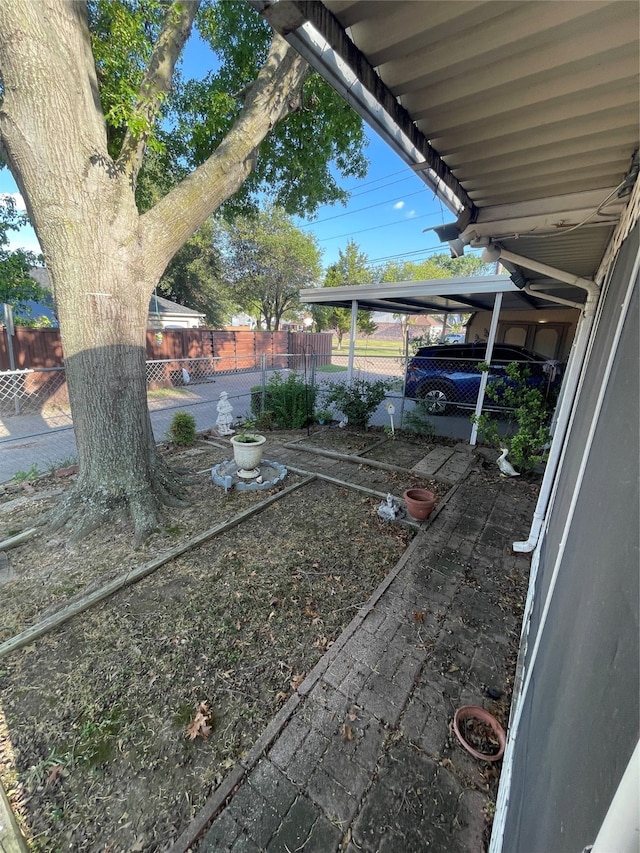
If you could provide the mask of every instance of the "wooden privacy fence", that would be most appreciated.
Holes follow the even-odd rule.
[[[317,364],[331,363],[331,333],[304,333],[286,331],[270,332],[230,331],[198,328],[186,329],[147,330],[146,360],[163,361],[212,358],[215,371],[227,371],[241,369],[259,369],[262,355],[267,355],[267,367],[301,369],[304,365],[304,356],[312,354],[318,356]],[[58,329],[45,329],[16,326],[12,340],[15,369],[64,367],[64,358]],[[10,361],[6,329],[3,329],[0,339],[0,370],[10,370]],[[300,355],[298,360],[281,356]]]

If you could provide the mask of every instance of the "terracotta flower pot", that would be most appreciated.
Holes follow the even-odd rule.
[[[428,518],[435,507],[436,501],[436,497],[434,493],[425,489],[413,488],[405,491],[403,495],[409,513],[415,520],[424,520]]]
[[[462,746],[473,756],[477,759],[489,762],[499,761],[503,756],[506,744],[506,736],[504,730],[492,714],[481,707],[468,705],[458,708],[455,713],[453,724],[454,731]],[[497,752],[480,752],[466,740],[462,730],[464,721],[471,719],[476,720],[490,728],[494,739],[498,742]]]

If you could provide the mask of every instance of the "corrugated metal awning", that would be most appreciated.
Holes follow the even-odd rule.
[[[483,276],[421,281],[412,281],[349,286],[304,289],[300,291],[300,301],[309,304],[321,304],[350,309],[354,300],[358,301],[358,309],[382,312],[419,314],[424,313],[468,313],[478,311],[493,311],[496,293],[502,292],[502,310],[520,310],[552,307],[549,303],[532,297],[522,292],[508,276]],[[572,289],[571,294],[575,300],[578,291]]]

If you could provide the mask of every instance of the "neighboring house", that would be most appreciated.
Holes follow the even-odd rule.
[[[245,312],[241,312],[232,316],[230,324],[224,328],[231,330],[235,330],[239,329],[244,330],[254,330],[256,326],[255,318]]]
[[[151,298],[149,305],[149,315],[147,324],[149,328],[195,328],[205,325],[205,315],[201,313],[154,294]],[[51,291],[49,274],[46,268],[35,268],[30,269],[30,274],[48,294],[43,301],[38,303],[32,302],[28,303],[31,317],[45,316],[52,321],[52,325],[59,326],[55,310],[55,304]],[[25,316],[26,312],[16,312],[16,316]]]
[[[42,301],[38,302],[29,300],[22,304],[25,307],[14,307],[13,311],[14,319],[19,322],[22,319],[35,320],[43,317],[47,319],[52,327],[58,327],[59,323],[57,318],[54,300],[50,292],[48,274],[46,269],[34,267],[30,271],[30,275],[43,289],[47,291],[45,296]]]
[[[205,325],[205,315],[201,313],[167,299],[154,294],[151,298],[149,306],[148,328],[196,328]]]

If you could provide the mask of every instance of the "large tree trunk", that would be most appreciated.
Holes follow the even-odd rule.
[[[137,538],[142,539],[157,526],[161,504],[174,503],[179,490],[156,449],[147,404],[146,371],[146,333],[149,286],[139,281],[134,289],[126,271],[130,266],[120,263],[101,285],[95,273],[86,279],[96,290],[79,292],[75,305],[83,306],[83,316],[60,324],[80,469],[76,486],[66,505],[61,507],[53,523],[71,525],[76,537],[117,514],[132,519]]]
[[[146,401],[145,336],[150,295],[172,256],[224,200],[236,191],[253,168],[256,149],[274,124],[295,106],[308,67],[279,37],[275,37],[267,62],[247,96],[243,113],[213,156],[142,217],[135,206],[135,182],[146,140],[128,134],[117,162],[109,156],[84,3],[59,0],[10,0],[0,3],[0,63],[5,97],[0,110],[0,149],[26,201],[28,213],[43,248],[58,312],[80,468],[76,486],[54,520],[71,525],[78,535],[118,513],[131,518],[139,540],[158,524],[160,505],[176,502],[177,486],[156,450]],[[191,0],[173,6],[145,83],[141,113],[150,115],[169,85],[173,63],[187,36],[198,4]]]

